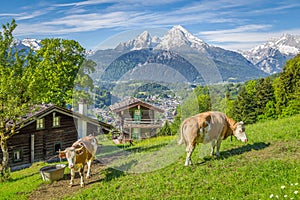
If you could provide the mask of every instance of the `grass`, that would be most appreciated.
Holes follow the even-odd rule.
[[[123,159],[117,159],[110,167],[98,173],[104,174],[104,179],[84,189],[79,189],[78,193],[69,195],[64,199],[221,199],[277,199],[300,199],[300,175],[300,115],[288,118],[258,123],[245,127],[249,141],[246,145],[235,139],[222,141],[221,150],[221,158],[217,159],[213,157],[204,156],[208,149],[206,145],[198,145],[192,157],[194,165],[187,167],[183,166],[185,159],[184,145],[180,146],[175,145],[177,137],[160,137],[140,142],[132,146],[121,146],[110,152],[107,148],[102,155],[109,156],[125,149],[129,154]],[[0,183],[1,199],[24,199],[42,183],[38,170],[43,163],[30,168],[12,173],[12,181]],[[124,171],[119,171],[118,165],[127,165]],[[167,162],[169,157],[173,162]],[[163,163],[162,167],[156,166]],[[144,167],[149,171],[143,171]]]

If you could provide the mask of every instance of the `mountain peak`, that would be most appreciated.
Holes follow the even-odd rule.
[[[280,72],[282,68],[286,61],[291,58],[300,53],[300,36],[297,36],[285,33],[281,37],[277,38],[273,38],[265,43],[257,46],[253,48],[248,51],[242,52],[245,58],[246,58],[255,65],[264,71],[271,74]]]
[[[180,25],[175,25],[177,26],[172,27],[162,38],[160,43],[157,48],[170,50],[168,49],[178,49],[178,47],[180,47],[184,49],[187,48],[194,48],[198,50],[202,50],[208,47],[208,45],[200,39],[193,35]]]

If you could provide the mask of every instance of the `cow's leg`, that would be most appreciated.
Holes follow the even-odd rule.
[[[217,143],[216,156],[219,157],[220,157],[220,148],[222,140],[223,139],[219,139],[218,141],[217,139]]]
[[[80,186],[83,187],[84,187],[84,164],[79,170],[80,178],[81,176]]]
[[[215,145],[215,141],[214,139],[211,143],[211,156],[215,155],[214,154]]]
[[[191,156],[193,152],[194,148],[194,146],[192,145],[188,145],[190,146],[187,146],[186,150],[187,154],[185,164],[185,166],[191,165],[192,163]]]
[[[86,177],[89,178],[90,178],[91,169],[92,159],[90,159],[87,163],[87,168],[88,166],[87,173]]]
[[[72,187],[74,183],[75,171],[74,167],[73,169],[72,167],[70,174],[71,174],[71,178],[69,186]]]

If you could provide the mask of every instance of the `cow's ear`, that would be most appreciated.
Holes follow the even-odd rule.
[[[239,124],[242,125],[245,123],[242,121],[240,121]]]
[[[83,146],[79,148],[77,148],[76,147],[75,152],[77,155],[81,155],[83,152],[83,150],[84,146]]]

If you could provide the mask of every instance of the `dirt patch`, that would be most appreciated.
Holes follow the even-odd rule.
[[[80,191],[90,187],[94,184],[104,179],[103,175],[99,172],[108,168],[100,163],[95,163],[92,165],[91,172],[91,176],[89,179],[85,179],[86,186],[83,188],[80,187],[80,177],[78,173],[76,173],[75,178],[74,185],[73,187],[69,187],[70,178],[70,174],[65,174],[64,178],[62,180],[56,181],[52,183],[45,183],[41,185],[38,189],[32,192],[28,198],[28,199],[35,200],[42,200],[61,199],[66,196],[70,196],[73,194],[80,193]]]

